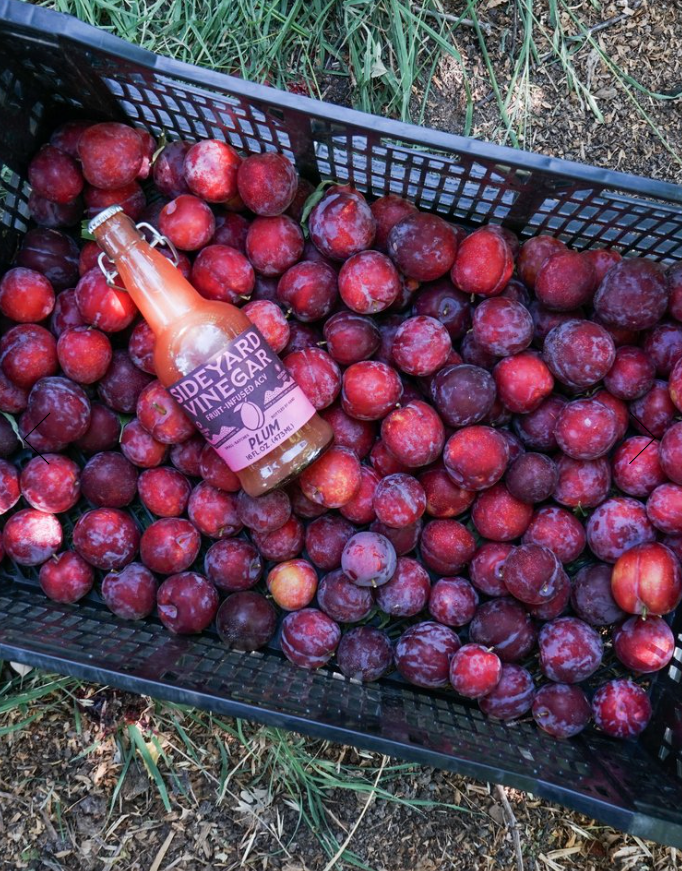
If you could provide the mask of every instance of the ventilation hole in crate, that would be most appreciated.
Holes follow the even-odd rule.
[[[121,100],[120,103],[121,107],[129,119],[143,119],[149,122],[154,121],[154,115],[150,108],[145,107],[139,108],[134,104],[126,100]]]
[[[207,106],[200,106],[198,110],[201,118],[210,125],[214,125],[216,120],[215,114],[212,108]]]
[[[682,673],[677,666],[671,665],[668,670],[668,674],[670,678],[679,683]]]
[[[171,670],[165,670],[160,677],[161,680],[166,680],[175,681],[179,679],[179,675],[175,672]]]
[[[24,181],[8,166],[4,164],[0,168],[0,224],[21,233],[25,233],[28,228],[29,217],[28,198],[30,191],[28,184]]]
[[[257,132],[260,137],[263,151],[273,150],[272,144],[273,142],[273,137],[272,132],[269,127],[267,127],[261,124],[257,124]]]
[[[124,90],[122,86],[119,82],[112,78],[102,77],[101,80],[114,96],[121,97],[124,95]]]
[[[129,97],[133,100],[138,103],[142,102],[142,94],[138,88],[134,84],[128,83],[126,87],[127,92]]]

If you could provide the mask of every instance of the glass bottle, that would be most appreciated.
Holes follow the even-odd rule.
[[[293,480],[331,444],[333,432],[328,423],[322,419],[255,326],[239,308],[227,303],[207,300],[197,292],[174,265],[150,244],[120,206],[108,207],[90,222],[89,229],[106,255],[114,264],[120,280],[155,334],[154,364],[157,376],[208,441],[239,478],[243,489],[251,496],[262,495]]]

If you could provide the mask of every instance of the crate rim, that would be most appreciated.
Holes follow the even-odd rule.
[[[682,185],[633,174],[601,168],[590,164],[558,158],[537,152],[514,148],[379,116],[268,86],[253,83],[245,79],[157,54],[84,22],[74,16],[30,4],[21,0],[0,0],[0,19],[28,29],[37,28],[52,34],[57,38],[68,37],[89,49],[94,48],[120,56],[132,63],[163,75],[178,76],[199,87],[207,87],[303,113],[316,119],[362,129],[372,128],[381,137],[400,139],[425,148],[429,147],[491,161],[517,169],[540,172],[560,178],[568,178],[601,188],[610,189],[682,205]]]

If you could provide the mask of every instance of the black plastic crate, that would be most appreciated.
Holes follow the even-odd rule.
[[[524,238],[543,232],[557,235],[574,247],[604,246],[669,262],[682,259],[682,187],[510,149],[359,113],[163,58],[65,16],[11,0],[0,0],[0,266],[9,264],[28,225],[26,162],[55,125],[69,117],[120,118],[174,138],[222,137],[244,152],[283,151],[313,183],[324,177],[348,181],[375,197],[392,191],[446,217],[473,224],[491,221],[507,225]],[[0,656],[65,674],[359,746],[516,787],[583,812],[639,836],[682,847],[682,612],[671,621],[678,643],[671,666],[650,682],[655,717],[640,742],[619,743],[590,729],[571,741],[556,742],[529,722],[507,724],[491,720],[450,694],[418,690],[392,677],[369,686],[346,680],[332,667],[311,672],[291,666],[276,649],[250,654],[226,651],[210,632],[198,637],[173,637],[154,620],[134,624],[118,620],[93,596],[75,606],[61,606],[44,598],[31,571],[18,577],[5,562],[0,574]]]

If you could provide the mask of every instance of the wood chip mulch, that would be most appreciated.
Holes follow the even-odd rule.
[[[312,829],[299,821],[299,806],[282,783],[262,777],[269,737],[259,726],[246,726],[247,746],[209,722],[202,726],[175,710],[169,713],[133,696],[92,687],[84,692],[94,706],[64,697],[26,727],[8,735],[0,742],[0,871],[106,871],[211,871],[246,868],[280,871],[326,871],[352,867],[340,857],[333,866]],[[348,789],[332,789],[325,797],[327,819],[338,844],[346,843],[356,860],[377,871],[565,871],[669,871],[682,867],[678,851],[622,834],[585,817],[517,791],[474,781],[450,773],[414,766],[380,783],[390,794],[407,802],[432,802],[430,806],[409,806]],[[168,760],[156,760],[169,794],[170,813],[164,808],[156,784],[138,755],[119,784],[126,748],[125,729],[132,722],[153,731]],[[344,765],[367,767],[370,784],[382,763],[387,766],[397,761],[324,742],[307,742],[315,757],[333,762],[341,773]],[[199,753],[193,760],[175,728],[167,725],[174,715]],[[230,762],[228,783],[220,785],[220,741]],[[15,711],[2,719],[5,727],[26,716]],[[79,712],[80,732],[76,727],[76,708]],[[459,811],[438,804],[458,805]]]

